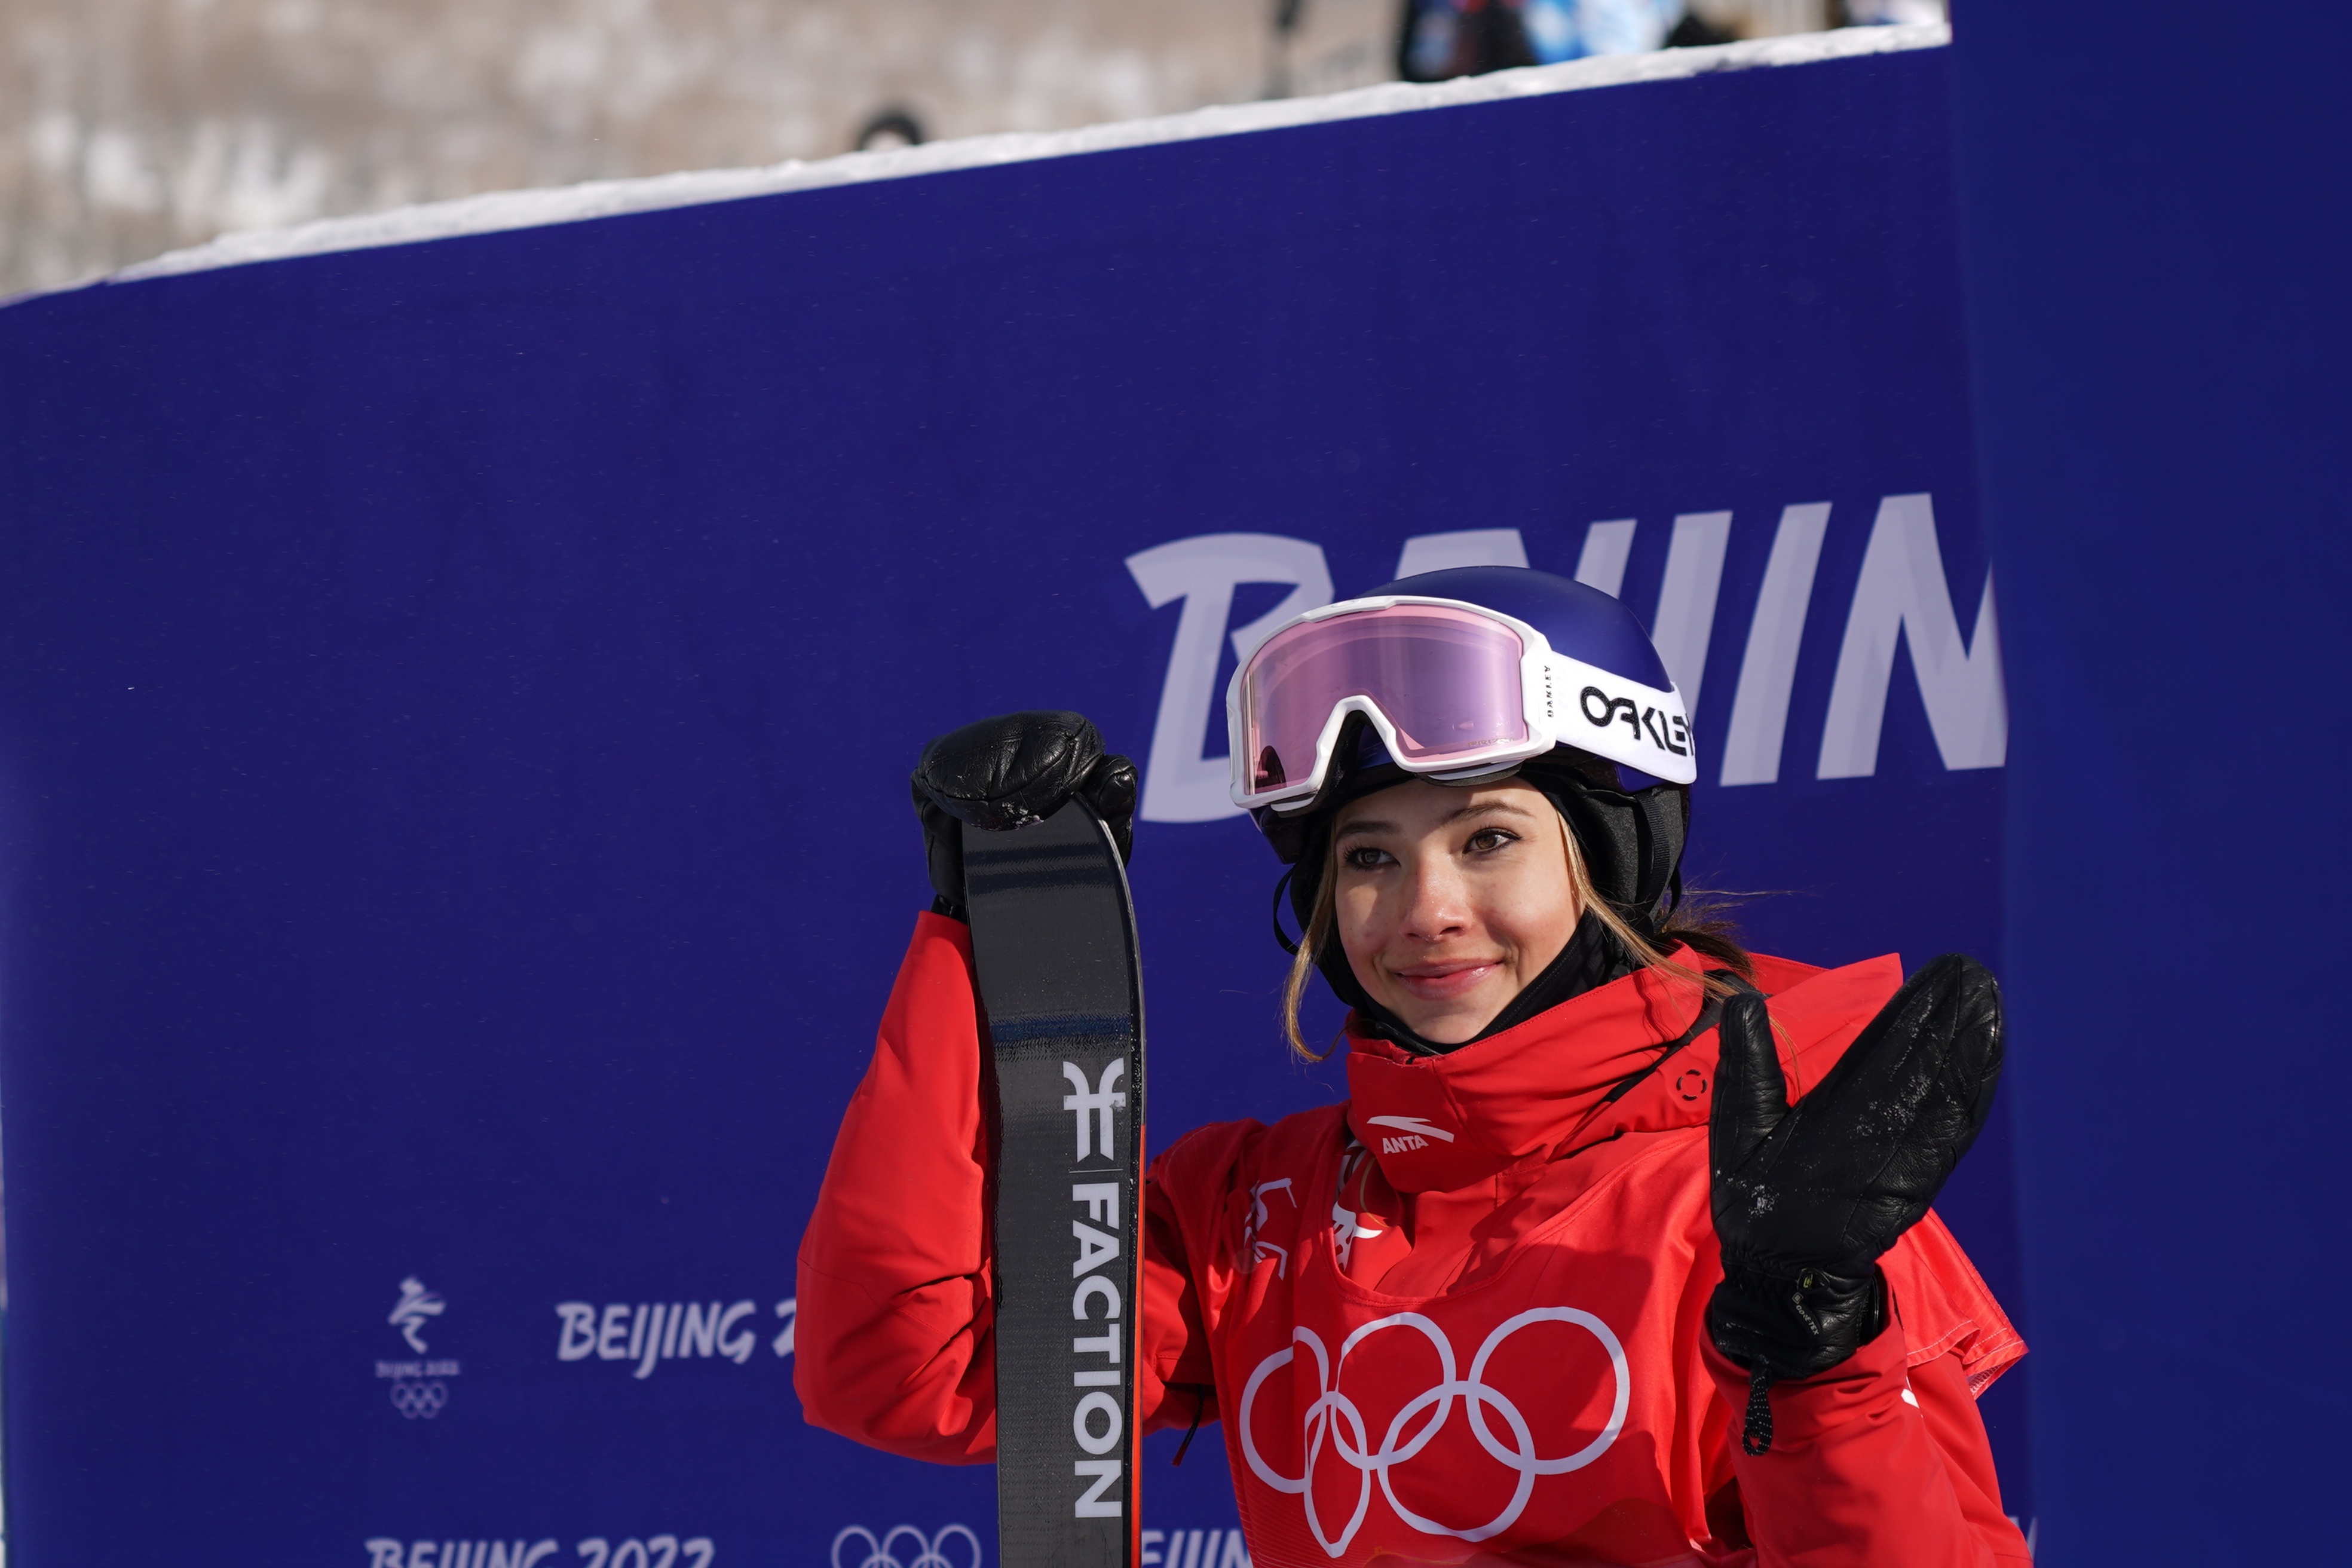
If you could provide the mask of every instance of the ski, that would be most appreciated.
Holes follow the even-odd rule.
[[[982,1008],[992,1048],[998,1148],[993,1217],[1000,1564],[1004,1568],[1136,1568],[1139,1524],[1134,1385],[1139,1301],[1145,1065],[1140,978],[1132,902],[1109,831],[1085,804],[1074,801],[1047,820],[1007,832],[964,832],[964,870]]]

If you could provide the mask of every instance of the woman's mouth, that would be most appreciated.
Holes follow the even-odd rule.
[[[1428,961],[1391,970],[1391,973],[1410,994],[1423,1001],[1444,1001],[1456,999],[1475,989],[1499,968],[1498,959],[1463,959],[1445,961]]]

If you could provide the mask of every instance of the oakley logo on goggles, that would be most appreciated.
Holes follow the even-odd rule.
[[[1247,809],[1306,805],[1322,791],[1347,715],[1363,713],[1399,767],[1415,774],[1461,781],[1501,772],[1564,742],[1676,784],[1692,784],[1696,772],[1689,725],[1678,690],[1655,689],[1552,650],[1543,634],[1516,618],[1467,603],[1440,599],[1381,597],[1349,601],[1310,612],[1267,638],[1235,672],[1227,697],[1234,803]]]

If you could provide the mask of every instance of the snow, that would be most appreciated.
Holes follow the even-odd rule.
[[[999,134],[758,168],[709,171],[493,194],[281,227],[226,234],[206,244],[169,252],[97,280],[102,286],[267,261],[510,230],[821,188],[1357,119],[1750,69],[1777,68],[1948,45],[1949,26],[1927,23],[1771,37],[1717,47],[1591,58],[1427,85],[1391,83],[1322,96],[1213,107],[1179,114],[1054,132]]]

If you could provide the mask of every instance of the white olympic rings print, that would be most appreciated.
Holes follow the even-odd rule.
[[[1250,1374],[1240,1403],[1237,1426],[1245,1459],[1257,1478],[1277,1491],[1301,1496],[1307,1524],[1329,1557],[1343,1554],[1368,1516],[1374,1476],[1397,1517],[1422,1533],[1481,1542],[1502,1533],[1521,1517],[1538,1477],[1571,1472],[1594,1461],[1614,1443],[1622,1427],[1631,1400],[1628,1363],[1620,1340],[1600,1318],[1575,1308],[1530,1309],[1507,1320],[1489,1334],[1475,1356],[1466,1379],[1457,1376],[1454,1350],[1442,1327],[1418,1312],[1400,1312],[1360,1326],[1341,1343],[1339,1366],[1369,1337],[1386,1328],[1408,1327],[1423,1334],[1438,1352],[1442,1381],[1402,1406],[1390,1423],[1377,1452],[1370,1450],[1361,1411],[1336,1384],[1338,1373],[1320,1338],[1307,1328],[1295,1327],[1292,1345],[1269,1356]],[[1490,1358],[1506,1340],[1524,1327],[1545,1321],[1568,1323],[1590,1331],[1608,1352],[1616,1386],[1611,1414],[1603,1430],[1582,1448],[1562,1458],[1540,1458],[1526,1419],[1509,1398],[1483,1380]],[[1399,1500],[1390,1476],[1394,1467],[1417,1456],[1448,1422],[1456,1397],[1466,1405],[1470,1427],[1485,1452],[1518,1475],[1510,1500],[1494,1519],[1474,1529],[1458,1529],[1419,1516]],[[1251,1411],[1261,1386],[1269,1376],[1293,1361],[1299,1344],[1305,1344],[1317,1363],[1318,1395],[1303,1416],[1306,1450],[1301,1477],[1282,1477],[1262,1458],[1254,1439]],[[1335,1540],[1318,1519],[1311,1483],[1317,1463],[1327,1447],[1360,1473],[1360,1496],[1352,1515]],[[1509,1429],[1508,1447],[1487,1425],[1489,1405]],[[1406,1429],[1423,1410],[1433,1412],[1415,1431]]]
[[[970,1561],[961,1568],[982,1568],[982,1552],[979,1537],[968,1527],[960,1523],[948,1523],[928,1539],[919,1528],[905,1523],[892,1528],[878,1538],[868,1528],[854,1525],[841,1530],[834,1539],[831,1551],[832,1568],[959,1568],[942,1551],[950,1538],[960,1536],[971,1552]],[[854,1538],[862,1538],[866,1549],[864,1557],[846,1563],[841,1555],[843,1546]],[[897,1555],[896,1545],[901,1536],[911,1537],[915,1550],[911,1559],[903,1560]]]
[[[395,1408],[407,1419],[434,1418],[447,1403],[448,1395],[446,1386],[437,1380],[427,1383],[399,1381],[393,1383],[390,1397]]]

